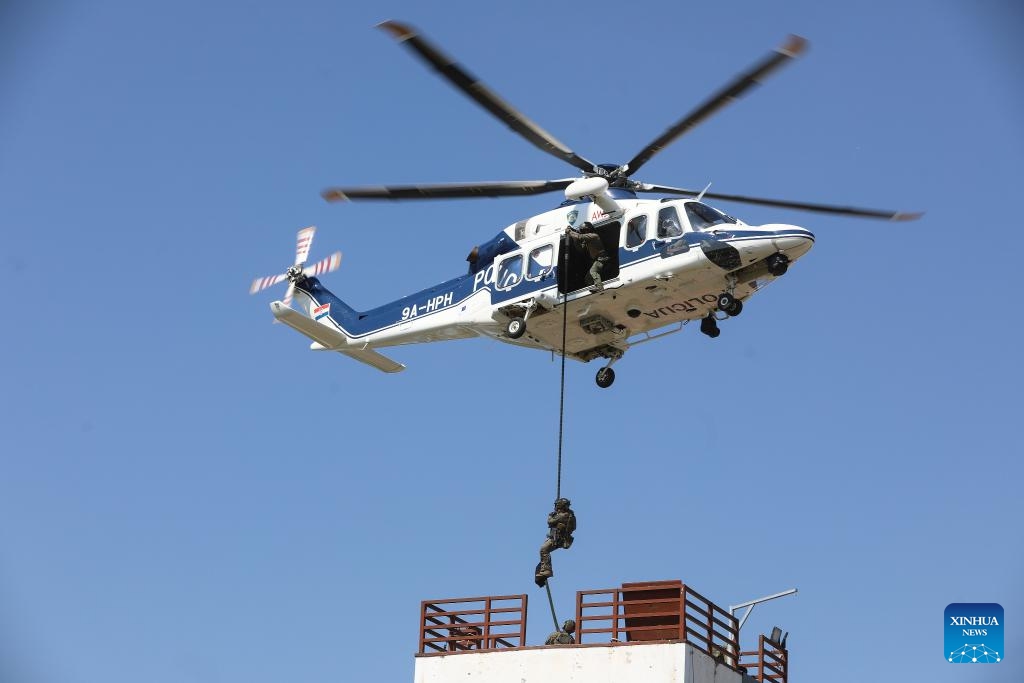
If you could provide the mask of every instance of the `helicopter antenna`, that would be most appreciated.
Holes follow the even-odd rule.
[[[711,186],[712,182],[709,182],[699,194],[696,198],[697,201],[701,201],[704,195]]]

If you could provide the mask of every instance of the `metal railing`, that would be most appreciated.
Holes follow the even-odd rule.
[[[421,621],[418,653],[423,654],[447,654],[459,652],[521,647],[525,644],[527,617],[527,594],[506,596],[494,596],[422,601],[421,606]]]
[[[676,580],[627,584],[609,589],[578,591],[576,603],[577,643],[598,644],[602,643],[685,642],[732,669],[743,668],[760,683],[788,683],[788,652],[781,644],[764,635],[760,636],[757,651],[741,652],[738,643],[739,629],[737,618],[680,581]],[[426,656],[525,647],[528,595],[514,595],[422,601],[418,654]]]
[[[738,623],[735,617],[680,581],[637,584],[625,584],[619,588],[578,592],[576,614],[578,642],[592,642],[596,636],[598,642],[646,641],[667,640],[686,642],[735,669],[739,654]]]
[[[759,683],[787,683],[788,675],[788,650],[779,643],[762,634],[759,637],[758,650],[740,652],[740,665],[746,668],[749,674],[755,678]]]

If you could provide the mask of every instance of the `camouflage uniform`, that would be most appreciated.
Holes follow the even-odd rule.
[[[450,641],[449,644],[451,650],[462,650],[477,649],[482,647],[481,631],[479,627],[473,626],[468,626],[464,627],[452,627],[449,631],[449,636],[459,640]]]
[[[574,244],[587,254],[592,260],[589,272],[590,282],[598,289],[603,288],[602,273],[603,267],[609,260],[600,237],[594,230],[593,226],[587,221],[578,231],[568,230],[567,234]]]
[[[573,634],[576,628],[575,621],[571,619],[565,621],[561,630],[551,633],[545,642],[545,645],[566,644],[573,644],[576,642]]]
[[[547,522],[549,529],[547,537],[540,549],[540,561],[535,571],[535,581],[539,587],[543,587],[548,579],[553,576],[550,554],[552,550],[559,548],[569,549],[574,541],[572,534],[576,528],[576,520],[575,515],[570,506],[570,501],[565,498],[560,498],[555,501],[555,510],[548,515]]]

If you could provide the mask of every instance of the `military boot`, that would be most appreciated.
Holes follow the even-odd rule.
[[[552,564],[540,562],[535,569],[535,583],[540,587],[544,587],[547,582],[547,580],[553,576]]]

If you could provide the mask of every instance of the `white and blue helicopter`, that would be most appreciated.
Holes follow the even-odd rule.
[[[564,191],[565,200],[557,208],[512,224],[470,252],[467,273],[366,312],[355,310],[327,289],[316,276],[335,270],[342,260],[339,252],[313,265],[305,266],[315,228],[299,230],[295,264],[285,273],[255,280],[251,293],[288,281],[285,299],[270,304],[274,317],[312,340],[311,349],[336,351],[386,372],[398,372],[406,367],[376,351],[382,347],[486,336],[504,342],[548,351],[585,362],[604,359],[595,381],[604,389],[615,381],[612,366],[633,346],[678,332],[690,321],[699,320],[702,333],[715,338],[721,333],[717,323],[740,314],[746,300],[779,277],[814,245],[814,235],[805,228],[783,224],[749,225],[703,202],[705,198],[834,214],[893,220],[913,220],[919,214],[721,194],[639,182],[631,177],[658,152],[804,51],[806,41],[796,36],[736,78],[622,165],[596,164],[576,154],[498,96],[411,27],[391,20],[380,25],[469,97],[538,148],[579,168],[580,176],[563,179],[404,186],[330,188],[321,194],[328,201],[393,200],[515,196]],[[598,285],[589,274],[593,259],[566,236],[566,231],[584,225],[599,236],[606,258]],[[670,196],[656,199],[638,199],[639,192]],[[294,295],[302,309],[291,308]]]

